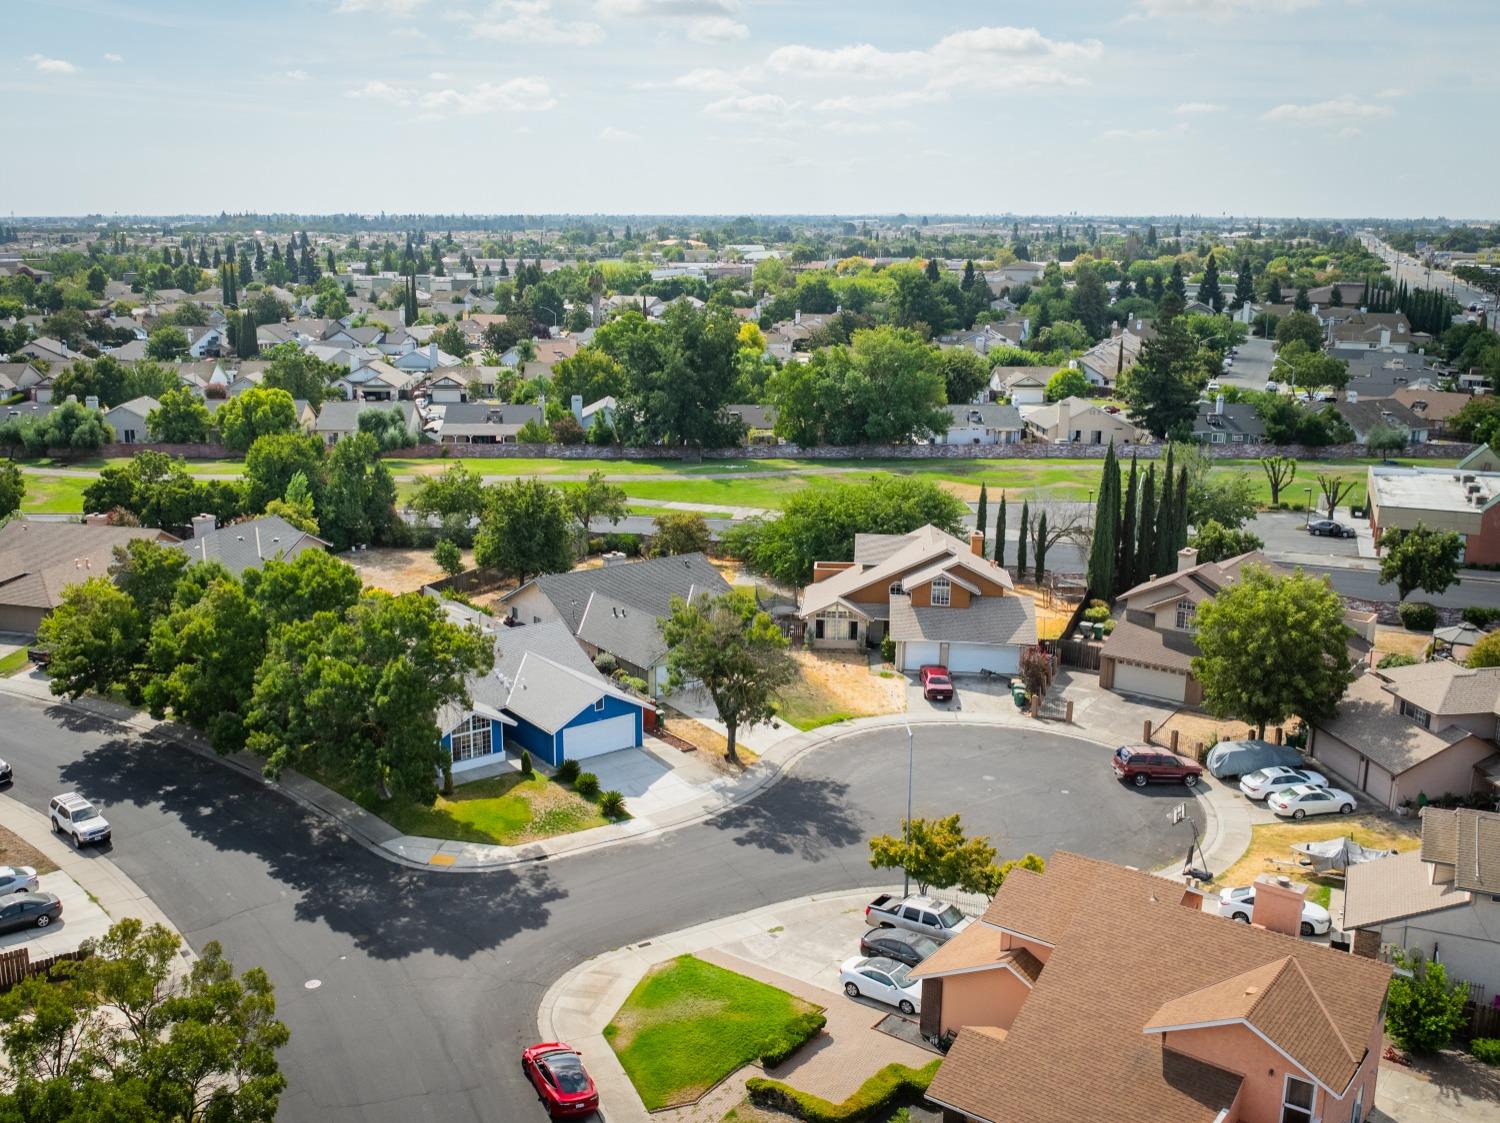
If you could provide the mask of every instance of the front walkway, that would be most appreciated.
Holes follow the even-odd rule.
[[[919,1068],[939,1055],[873,1028],[895,1010],[880,1005],[846,998],[838,982],[839,963],[858,954],[859,939],[866,927],[862,909],[875,893],[874,889],[788,901],[647,941],[588,960],[559,979],[545,994],[538,1014],[539,1040],[562,1040],[581,1050],[600,1090],[604,1113],[611,1123],[643,1123],[647,1119],[672,1123],[716,1123],[744,1097],[744,1080],[764,1074],[837,1103],[846,1098],[880,1067],[895,1062]],[[737,1071],[691,1106],[648,1113],[602,1032],[638,981],[653,966],[687,953],[770,984],[824,1008],[827,1019],[825,1030],[782,1065],[765,1073],[753,1063]]]

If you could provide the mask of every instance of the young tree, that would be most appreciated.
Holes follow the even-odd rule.
[[[584,552],[587,550],[588,539],[593,521],[600,518],[607,519],[613,526],[628,514],[628,498],[623,488],[607,483],[603,472],[595,469],[583,483],[568,489],[563,497],[569,515],[578,524]]]
[[[134,601],[102,575],[65,587],[60,604],[41,622],[37,639],[50,650],[49,671],[51,693],[75,699],[89,691],[104,693],[115,685],[129,682],[145,640],[140,614]]]
[[[1201,563],[1221,561],[1254,550],[1260,549],[1265,545],[1261,539],[1249,531],[1228,528],[1213,520],[1208,520],[1198,527],[1189,543],[1197,550],[1197,561]]]
[[[1196,640],[1201,653],[1192,660],[1192,672],[1203,687],[1205,708],[1218,717],[1239,719],[1255,726],[1261,736],[1267,725],[1281,723],[1294,714],[1309,722],[1331,715],[1354,675],[1347,646],[1351,631],[1344,621],[1344,602],[1324,577],[1312,577],[1302,572],[1276,577],[1262,566],[1245,566],[1239,580],[1196,609]]]
[[[654,520],[654,528],[651,549],[652,555],[658,557],[698,552],[706,552],[710,545],[711,535],[703,516],[694,512],[674,512],[657,516]]]
[[[1386,1009],[1386,1030],[1401,1049],[1416,1053],[1430,1053],[1446,1048],[1466,1021],[1465,1009],[1469,996],[1468,984],[1462,980],[1449,981],[1444,964],[1428,961],[1418,950],[1397,954],[1394,964],[1400,969],[1390,980]]]
[[[174,443],[201,443],[206,441],[214,420],[203,402],[185,385],[166,392],[161,398],[158,407],[147,415],[147,431],[152,440]]]
[[[316,536],[319,532],[319,524],[316,517],[316,509],[309,482],[305,473],[299,471],[293,475],[282,498],[269,501],[266,505],[264,513],[269,516],[279,516],[294,527]]]
[[[1060,401],[1070,397],[1082,397],[1087,395],[1089,387],[1086,376],[1078,368],[1064,367],[1054,373],[1047,382],[1045,393],[1046,399],[1050,402]]]
[[[475,564],[514,576],[519,586],[540,573],[564,572],[573,566],[573,557],[569,518],[560,493],[555,489],[532,478],[495,485],[488,489],[487,502],[475,540]]]
[[[1458,573],[1464,542],[1457,532],[1428,530],[1420,521],[1414,529],[1388,529],[1382,532],[1378,545],[1381,553],[1380,584],[1396,582],[1399,600],[1404,602],[1411,591],[1419,589],[1433,595],[1440,595],[1451,586],[1460,583]]]
[[[1016,573],[1017,579],[1024,581],[1027,568],[1027,559],[1028,541],[1031,531],[1031,522],[1029,508],[1029,499],[1023,499],[1023,506],[1020,518]]]
[[[1337,506],[1353,492],[1356,483],[1331,474],[1320,474],[1316,477],[1324,503],[1327,509],[1327,518],[1334,518]]]
[[[877,836],[869,840],[871,867],[878,869],[901,869],[917,883],[918,892],[925,895],[931,888],[959,888],[963,891],[993,896],[1011,870],[1019,867],[1039,873],[1044,871],[1044,860],[1033,854],[997,866],[995,860],[998,851],[986,838],[966,838],[958,813],[941,819],[916,818],[902,821],[902,834]]]
[[[669,617],[661,622],[662,635],[667,644],[670,679],[674,687],[686,681],[701,681],[726,728],[727,758],[737,765],[737,733],[741,726],[767,721],[774,715],[777,693],[797,678],[796,664],[788,653],[786,639],[767,613],[760,610],[750,592],[734,590],[714,598],[700,596],[690,603],[674,597]]]
[[[433,554],[434,560],[446,575],[450,577],[456,576],[464,571],[464,564],[461,551],[458,545],[450,539],[445,538],[438,541],[434,547]]]
[[[1261,457],[1259,463],[1265,473],[1270,490],[1270,500],[1272,507],[1278,504],[1281,491],[1295,481],[1298,464],[1294,457],[1278,456]]]

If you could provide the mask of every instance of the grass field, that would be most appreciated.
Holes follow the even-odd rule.
[[[808,1037],[807,1019],[817,1008],[779,989],[688,955],[661,964],[642,978],[603,1032],[649,1111],[692,1103],[723,1079],[782,1041]]]
[[[28,653],[27,648],[23,646],[0,658],[0,677],[9,676],[15,673],[28,664]]]
[[[1298,822],[1281,821],[1253,826],[1251,844],[1239,861],[1214,880],[1217,888],[1250,885],[1261,874],[1270,873],[1289,876],[1294,882],[1308,886],[1307,899],[1326,907],[1333,887],[1343,885],[1342,878],[1319,877],[1291,864],[1296,855],[1289,849],[1290,844],[1350,835],[1359,844],[1370,848],[1406,851],[1421,844],[1418,836],[1375,815],[1357,814],[1350,817],[1335,816],[1330,823],[1313,818]]]
[[[25,481],[26,489],[21,508],[24,514],[60,514],[81,513],[83,509],[83,492],[91,481],[87,478],[77,477],[41,476],[28,473]]]

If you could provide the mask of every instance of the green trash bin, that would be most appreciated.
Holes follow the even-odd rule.
[[[1093,639],[1097,641],[1104,639],[1104,624],[1100,622],[1092,624],[1093,634]]]

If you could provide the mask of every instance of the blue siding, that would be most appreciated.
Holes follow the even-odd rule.
[[[497,720],[490,719],[492,739],[491,756],[503,754],[505,724]],[[451,756],[452,748],[452,732],[441,735],[440,742],[443,751]],[[474,715],[471,713],[466,715],[458,724],[466,722]]]
[[[539,759],[554,767],[560,763],[559,740],[557,736],[543,730],[524,719],[517,717],[518,724],[510,729],[510,737],[512,741],[526,749],[534,758]]]
[[[635,724],[634,745],[638,748],[642,743],[642,711],[640,706],[618,698],[612,695],[605,695],[603,710],[597,710],[592,706],[587,707],[567,723],[563,728],[574,728],[598,721],[629,715],[633,715]]]

